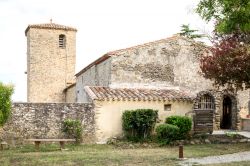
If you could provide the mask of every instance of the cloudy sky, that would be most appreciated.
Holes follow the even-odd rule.
[[[190,24],[192,29],[197,29],[204,33],[210,32],[213,26],[202,21],[199,16],[194,13],[193,10],[199,0],[111,0],[21,0],[0,0],[0,18],[1,22],[0,31],[0,43],[1,47],[0,54],[0,81],[14,84],[16,93],[12,96],[14,101],[26,101],[26,76],[24,73],[26,70],[26,38],[24,32],[28,24],[48,23],[51,18],[55,24],[56,23],[75,27],[78,29],[77,36],[77,56],[76,73],[91,62],[107,52],[114,50],[128,47],[168,37],[179,32],[181,24]]]

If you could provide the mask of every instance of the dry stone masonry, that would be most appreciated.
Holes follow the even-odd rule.
[[[95,141],[95,131],[94,108],[92,104],[76,103],[67,104],[65,103],[14,103],[12,109],[12,115],[8,122],[4,126],[3,128],[0,128],[0,139],[7,141],[11,143],[23,143],[24,139],[35,138],[65,138],[64,132],[62,134],[62,122],[68,118],[73,119],[78,119],[82,123],[83,129],[83,142],[92,143]]]
[[[76,37],[76,29],[69,27],[51,23],[49,24],[45,24],[29,25],[25,32],[27,39],[27,91],[28,89],[27,98],[27,102],[65,102],[65,95],[63,91],[69,83],[73,82],[75,71],[75,57],[76,51],[75,47]],[[59,37],[60,35],[64,36],[64,40],[59,41]],[[62,46],[60,42],[64,42],[63,48]]]

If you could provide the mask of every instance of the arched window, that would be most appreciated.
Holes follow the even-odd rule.
[[[61,48],[65,48],[66,46],[66,36],[62,34],[60,35],[59,36],[59,47]]]
[[[215,109],[215,105],[214,100],[212,96],[208,94],[204,94],[203,97],[202,95],[198,101],[198,109],[201,110],[213,110]]]

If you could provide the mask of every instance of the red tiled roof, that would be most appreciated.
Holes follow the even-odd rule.
[[[107,100],[119,101],[121,100],[150,101],[176,101],[174,100],[181,101],[192,101],[193,99],[192,95],[190,95],[186,92],[178,90],[170,89],[147,89],[127,88],[112,88],[108,87],[92,86],[86,86],[84,88],[91,98],[93,100],[98,100],[102,101]]]
[[[72,27],[62,25],[53,23],[47,23],[43,24],[36,24],[28,25],[28,26],[25,31],[25,36],[30,28],[46,29],[53,29],[64,30],[73,31],[77,31],[77,29]]]

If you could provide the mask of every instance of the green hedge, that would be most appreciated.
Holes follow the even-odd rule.
[[[126,138],[133,141],[140,141],[148,138],[151,137],[152,132],[156,123],[156,121],[158,117],[158,112],[157,110],[147,109],[138,109],[136,110],[127,110],[123,113],[122,118],[122,125]]]
[[[162,124],[158,126],[157,125],[156,130],[157,136],[159,143],[164,144],[169,144],[171,141],[176,140],[178,139],[178,135],[180,130],[177,126],[169,124]]]
[[[179,139],[185,139],[188,135],[192,127],[192,122],[191,118],[183,116],[169,116],[171,117],[167,117],[165,123],[174,125],[178,127],[179,127]]]
[[[13,94],[14,90],[13,86],[11,85],[6,85],[0,82],[0,126],[3,126],[7,121],[11,113],[11,95]]]

